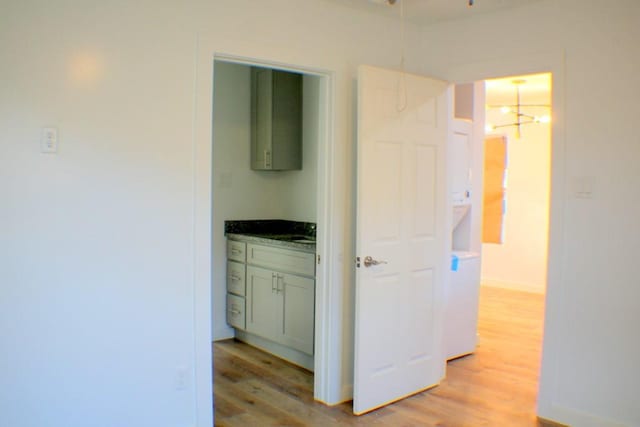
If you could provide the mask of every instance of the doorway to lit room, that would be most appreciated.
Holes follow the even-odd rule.
[[[485,81],[485,119],[482,240],[481,251],[481,281],[477,355],[500,365],[505,372],[498,381],[504,390],[511,390],[510,395],[525,407],[535,407],[538,394],[547,280],[551,171],[551,73],[521,75]]]

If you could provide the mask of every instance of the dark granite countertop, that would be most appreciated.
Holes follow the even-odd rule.
[[[316,246],[316,224],[312,223],[282,220],[245,220],[241,221],[225,221],[225,235],[229,238],[235,240],[265,244],[284,248],[300,250],[307,252],[315,252]]]

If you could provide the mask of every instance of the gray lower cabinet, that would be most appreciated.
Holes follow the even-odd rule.
[[[312,356],[314,349],[315,271],[315,254],[307,252],[229,240],[227,244],[227,322],[232,326],[276,343]]]
[[[315,283],[314,279],[278,272],[255,266],[247,266],[247,294],[246,327],[247,331],[308,354],[313,354],[314,319],[314,305]]]
[[[246,258],[246,243],[231,240],[227,240],[227,265],[226,280],[227,286],[226,309],[226,316],[227,322],[230,326],[241,329],[245,329],[246,323],[245,309],[246,305],[245,297],[246,293],[246,283],[245,276],[246,268],[245,264]]]

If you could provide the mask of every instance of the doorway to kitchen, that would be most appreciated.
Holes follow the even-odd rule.
[[[327,191],[330,164],[328,157],[329,113],[331,76],[323,72],[229,57],[217,57],[214,61],[212,173],[212,333],[214,342],[237,338],[315,372],[314,398],[321,399],[328,369],[323,358],[326,338],[325,330],[326,316],[324,298],[326,292],[327,262],[329,258],[330,225],[329,218],[330,202]],[[315,288],[311,290],[313,301],[310,309],[287,308],[287,313],[301,316],[313,326],[310,339],[312,344],[311,356],[293,352],[261,333],[248,337],[246,327],[229,319],[229,313],[249,315],[253,304],[248,295],[244,297],[240,291],[227,292],[227,240],[224,225],[229,232],[229,221],[245,224],[267,219],[270,224],[303,226],[315,234],[315,250],[307,243],[293,242],[312,253],[312,266],[315,265],[315,275],[304,273],[306,281],[315,279]],[[298,75],[301,92],[301,128],[299,146],[301,153],[299,167],[270,169],[254,166],[255,151],[251,127],[256,125],[255,110],[255,70],[266,70],[274,75]],[[259,161],[262,167],[277,160],[271,152]],[[287,277],[278,275],[277,293],[281,295]],[[247,264],[246,274],[260,280],[259,274],[254,267]],[[233,299],[234,309],[229,311],[229,298]],[[294,331],[298,338],[301,332]]]

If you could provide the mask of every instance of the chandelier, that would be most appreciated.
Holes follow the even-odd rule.
[[[515,87],[515,96],[516,100],[515,104],[486,105],[490,109],[499,109],[501,113],[510,117],[511,121],[507,123],[495,125],[487,125],[486,131],[491,132],[501,128],[512,127],[516,127],[516,137],[521,138],[521,128],[525,125],[539,123],[549,123],[551,119],[549,112],[551,106],[547,104],[525,104],[521,103],[521,96],[520,89],[527,81],[523,79],[515,79],[512,82]],[[534,114],[534,111],[538,113],[543,114]]]

